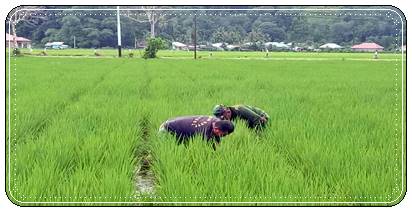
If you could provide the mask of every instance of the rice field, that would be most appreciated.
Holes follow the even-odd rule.
[[[112,49],[113,57],[56,57],[36,57],[32,56],[12,57],[10,61],[10,74],[7,70],[6,115],[7,165],[7,192],[10,200],[19,205],[257,205],[393,205],[401,201],[405,192],[403,162],[402,84],[400,54],[381,54],[379,60],[372,60],[372,53],[270,53],[272,59],[262,60],[260,52],[215,52],[211,59],[207,52],[198,60],[190,59],[190,53],[166,51],[159,52],[161,59],[146,60],[135,58],[114,58],[116,51]],[[187,146],[176,144],[171,136],[159,138],[157,131],[160,124],[168,118],[185,115],[209,115],[214,105],[219,103],[228,105],[242,103],[260,107],[271,116],[270,125],[265,131],[258,133],[248,130],[243,122],[235,122],[235,132],[224,138],[217,151],[213,151],[208,143],[196,138]],[[139,182],[139,171],[144,166],[148,166],[153,187],[152,192],[142,192]],[[240,57],[247,58],[243,60],[228,59]],[[294,61],[288,58],[303,58]]]

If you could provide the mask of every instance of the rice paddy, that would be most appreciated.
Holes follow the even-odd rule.
[[[271,53],[267,59],[262,52],[201,52],[199,60],[192,60],[189,52],[160,51],[160,59],[146,60],[135,58],[115,58],[115,49],[101,53],[107,57],[84,56],[86,51],[57,50],[47,56],[35,56],[11,57],[6,87],[7,120],[6,124],[8,188],[9,198],[18,205],[149,205],[221,205],[393,205],[400,201],[405,192],[403,177],[404,144],[401,58],[399,54],[381,54],[379,59],[373,61],[371,53]],[[217,151],[213,151],[208,143],[196,137],[188,146],[176,144],[171,136],[159,137],[157,131],[160,124],[168,118],[186,115],[210,115],[214,105],[219,103],[228,105],[243,103],[263,108],[271,117],[269,127],[260,133],[250,131],[242,121],[236,122],[235,132],[223,139]],[[154,187],[143,191],[138,182],[143,168]]]

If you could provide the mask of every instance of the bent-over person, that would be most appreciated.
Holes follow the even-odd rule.
[[[175,136],[179,144],[190,139],[199,134],[204,140],[213,142],[213,148],[216,149],[216,145],[220,143],[222,137],[226,136],[234,131],[234,126],[232,122],[228,120],[223,120],[210,116],[184,116],[170,119],[161,124],[159,131],[160,133],[165,132],[170,133]]]

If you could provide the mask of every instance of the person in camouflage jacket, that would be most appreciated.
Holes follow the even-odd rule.
[[[265,127],[268,123],[270,117],[269,116],[266,112],[259,108],[243,104],[236,105],[230,106],[226,106],[222,104],[218,104],[220,105],[216,105],[213,109],[213,115],[223,120],[229,120],[234,121],[232,120],[240,119],[246,121],[247,125],[248,128],[255,129],[261,129]]]

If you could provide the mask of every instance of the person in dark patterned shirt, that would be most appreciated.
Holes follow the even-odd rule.
[[[232,122],[227,120],[223,120],[210,116],[183,116],[170,119],[161,124],[159,131],[160,133],[164,132],[168,132],[176,136],[179,144],[197,135],[201,135],[204,140],[210,141],[214,141],[213,148],[215,149],[216,144],[219,144],[221,138],[233,132],[234,130],[234,126]]]
[[[230,106],[226,106],[222,104],[218,104],[220,105],[216,105],[213,109],[213,113],[216,117],[221,119],[224,120],[230,120],[232,121],[236,119],[241,119],[247,122],[247,127],[253,129],[260,129],[264,128],[267,124],[270,118],[268,114],[259,108],[241,104],[239,105]]]

